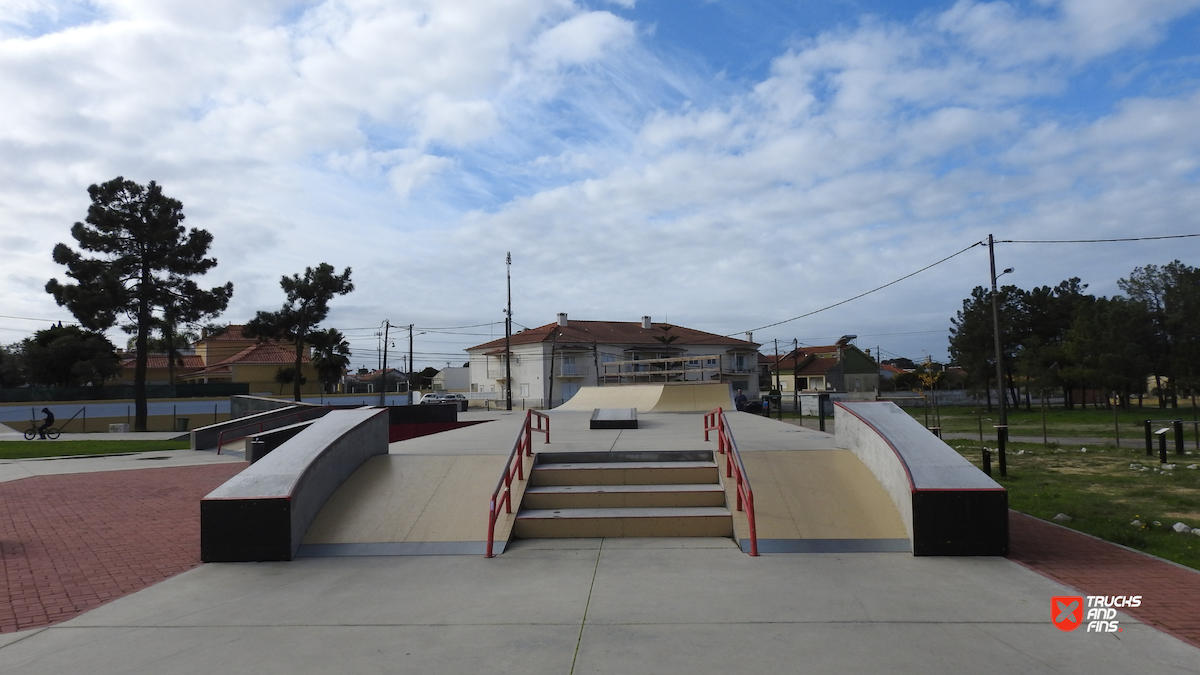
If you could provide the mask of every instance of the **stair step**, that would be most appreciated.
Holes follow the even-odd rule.
[[[616,451],[594,452],[561,452],[547,451],[538,453],[539,461],[545,463],[589,463],[634,462],[713,461],[713,450],[689,450],[687,451]]]
[[[682,507],[725,506],[725,492],[718,483],[706,484],[679,484],[665,485],[653,484],[631,485],[567,485],[531,486],[525,491],[521,506],[532,510],[547,509],[580,508]]]
[[[544,463],[541,459],[530,475],[530,485],[611,485],[658,484],[689,484],[714,483],[718,482],[717,463],[710,461],[643,461],[559,463]]]
[[[732,516],[728,509],[721,507],[662,507],[658,508],[587,508],[565,509],[522,509],[518,514],[512,531],[515,536],[525,538],[656,537],[672,536],[691,537],[724,537],[733,535]]]

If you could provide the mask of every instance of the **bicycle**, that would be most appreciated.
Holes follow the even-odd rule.
[[[27,440],[33,440],[39,436],[39,424],[35,421],[31,421],[31,428],[24,432],[24,438]],[[55,427],[50,427],[45,430],[46,438],[53,440],[59,438],[61,431]]]

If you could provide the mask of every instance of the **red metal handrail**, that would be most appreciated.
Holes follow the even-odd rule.
[[[718,432],[718,453],[726,455],[726,477],[736,479],[736,506],[738,511],[745,511],[748,519],[750,542],[750,556],[758,556],[757,538],[753,495],[739,450],[733,437],[726,417],[722,408],[718,408],[704,415],[705,441],[709,441],[709,433],[714,430]]]
[[[257,430],[253,433],[259,433],[263,431],[263,425],[270,422],[289,419],[294,416],[297,423],[304,421],[303,416],[307,411],[302,411],[293,414],[273,418],[249,424],[236,426],[229,429],[224,429],[219,433],[218,438],[217,455],[221,454],[223,443],[225,433],[229,431],[240,431],[257,426]],[[240,440],[246,438],[253,434],[245,434],[245,435],[230,439],[231,441]],[[317,408],[316,411],[325,410],[324,408]]]
[[[550,444],[550,418],[545,414],[532,410],[528,410],[504,469],[492,494],[489,509],[488,534],[485,557],[490,558],[494,557],[493,548],[495,533],[495,526],[499,516],[499,508],[502,503],[507,513],[512,513],[512,484],[514,477],[518,480],[524,480],[525,468],[525,457],[533,457],[532,446],[532,434],[541,433],[545,435],[545,444]],[[532,423],[536,418],[537,424]]]

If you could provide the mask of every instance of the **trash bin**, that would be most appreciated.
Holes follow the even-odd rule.
[[[766,397],[766,403],[763,414],[768,416],[773,413],[780,410],[782,396],[779,391],[773,390]]]
[[[181,432],[188,431],[188,426],[191,418],[181,417],[176,417],[176,431]]]

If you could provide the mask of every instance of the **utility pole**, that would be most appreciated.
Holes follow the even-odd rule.
[[[384,335],[382,355],[382,363],[380,371],[380,407],[386,407],[386,380],[387,358],[387,353],[390,325],[389,320],[384,320]]]
[[[409,340],[409,375],[408,398],[408,404],[413,406],[413,394],[412,377],[414,368],[413,353],[413,324],[408,324]]]
[[[781,391],[780,368],[780,361],[778,343],[778,339],[774,339],[775,349],[775,354],[776,358],[775,367],[775,391],[780,393],[779,400],[780,398],[779,410],[777,414],[778,419],[782,420],[782,400]]]
[[[1006,477],[1006,440],[1008,428],[1005,384],[1003,374],[1003,358],[1001,332],[999,320],[997,278],[994,251],[994,240],[993,235],[989,234],[988,243],[990,264],[995,357],[996,361],[996,371],[999,399],[999,423],[997,430],[999,469],[1001,477]],[[1003,273],[1012,272],[1011,267]]]
[[[511,412],[512,408],[511,354],[511,333],[512,317],[511,304],[511,252],[506,252],[506,259],[507,305],[506,311],[505,334],[505,374],[506,410]]]
[[[793,360],[793,380],[794,402],[794,409],[797,415],[797,418],[802,420],[798,381],[798,367],[799,361],[798,338],[794,338],[794,346],[792,354]]]

